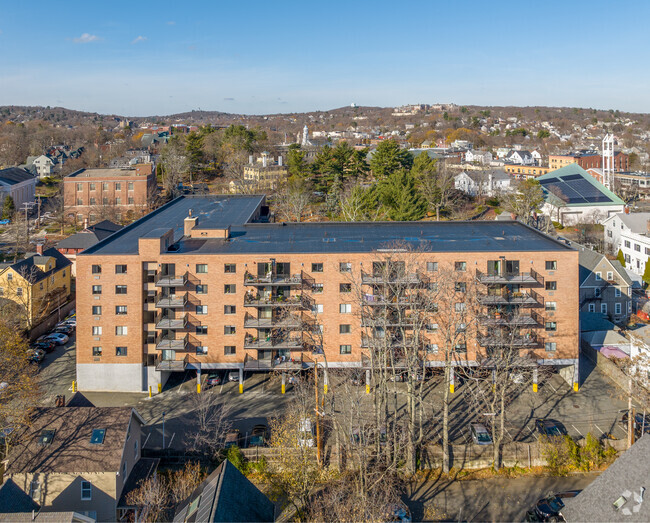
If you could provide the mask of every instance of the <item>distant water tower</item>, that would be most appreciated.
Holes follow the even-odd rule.
[[[612,190],[614,183],[614,148],[615,136],[612,134],[607,134],[602,141],[602,161],[603,183],[607,189]]]

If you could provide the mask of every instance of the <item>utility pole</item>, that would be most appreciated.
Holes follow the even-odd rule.
[[[162,415],[162,448],[164,451],[165,447],[165,412],[163,412]]]
[[[634,444],[634,436],[635,438],[634,429],[634,419],[635,415],[634,410],[632,406],[632,378],[630,377],[628,381],[629,392],[628,395],[628,448]]]
[[[315,361],[314,369],[315,391],[315,398],[316,426],[316,435],[317,457],[317,461],[320,467],[321,463],[321,450],[320,427],[320,420],[319,401],[318,378],[318,363],[319,362]]]

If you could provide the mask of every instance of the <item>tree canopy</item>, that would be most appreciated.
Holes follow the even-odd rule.
[[[379,180],[387,177],[400,169],[410,169],[413,164],[413,158],[409,151],[401,148],[395,140],[385,140],[378,145],[370,161],[370,167],[375,178]]]

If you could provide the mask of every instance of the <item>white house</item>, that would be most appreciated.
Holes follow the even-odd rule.
[[[456,189],[475,197],[479,195],[490,196],[511,190],[510,181],[511,183],[511,177],[503,171],[498,169],[492,169],[488,170],[475,170],[463,171],[454,178]]]
[[[617,253],[620,248],[625,258],[626,268],[640,276],[644,274],[646,264],[650,255],[650,212],[636,213],[619,212],[603,221],[606,247],[613,253]]]
[[[39,178],[43,178],[51,175],[52,172],[57,161],[45,155],[41,155],[36,158],[32,162],[36,169],[38,174]]]
[[[532,155],[529,151],[525,150],[515,150],[510,153],[507,157],[507,161],[514,164],[521,165],[534,165],[534,160]]]
[[[35,189],[37,178],[25,170],[17,167],[12,167],[0,170],[0,206],[8,195],[12,197],[16,209],[20,209],[24,203],[30,203],[34,201],[35,195]]]
[[[488,151],[472,150],[468,150],[465,154],[465,161],[469,163],[478,163],[484,165],[489,164],[493,159],[493,155]]]
[[[540,152],[536,150],[535,150],[531,152],[531,155],[533,159],[534,165],[539,166],[543,165],[542,164],[542,156]]]

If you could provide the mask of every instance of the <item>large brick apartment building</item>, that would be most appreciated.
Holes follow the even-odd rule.
[[[584,169],[603,168],[602,163],[603,159],[600,153],[593,151],[580,151],[578,152],[561,155],[549,155],[549,170],[556,170],[571,164],[577,164]],[[624,172],[629,170],[629,159],[628,155],[620,151],[615,151],[613,163],[614,171],[619,172]]]
[[[74,216],[78,222],[83,223],[86,219],[92,224],[107,218],[119,221],[129,218],[139,217],[146,213],[157,193],[157,183],[152,164],[139,164],[132,168],[124,169],[116,168],[82,169],[64,177],[64,201],[66,212]]]
[[[361,369],[368,366],[368,352],[375,339],[387,335],[395,348],[414,342],[411,334],[401,336],[367,322],[397,307],[401,298],[386,291],[389,282],[403,281],[418,293],[435,289],[442,273],[453,275],[456,294],[449,298],[458,310],[463,308],[461,294],[475,287],[478,309],[458,327],[468,331],[456,345],[461,365],[475,365],[481,357],[489,356],[504,330],[512,334],[510,342],[527,363],[559,366],[569,381],[577,380],[579,287],[578,251],[518,222],[262,223],[268,211],[264,196],[223,196],[181,196],[78,255],[77,263],[77,377],[80,390],[112,390],[143,391],[166,380],[172,372],[194,369],[199,373],[215,368],[245,371],[298,370],[326,360],[329,367]],[[419,341],[429,367],[444,365],[437,326],[428,324]],[[400,272],[408,257],[416,255],[417,265]],[[408,317],[397,326],[408,329]],[[395,267],[386,272],[386,262]]]

